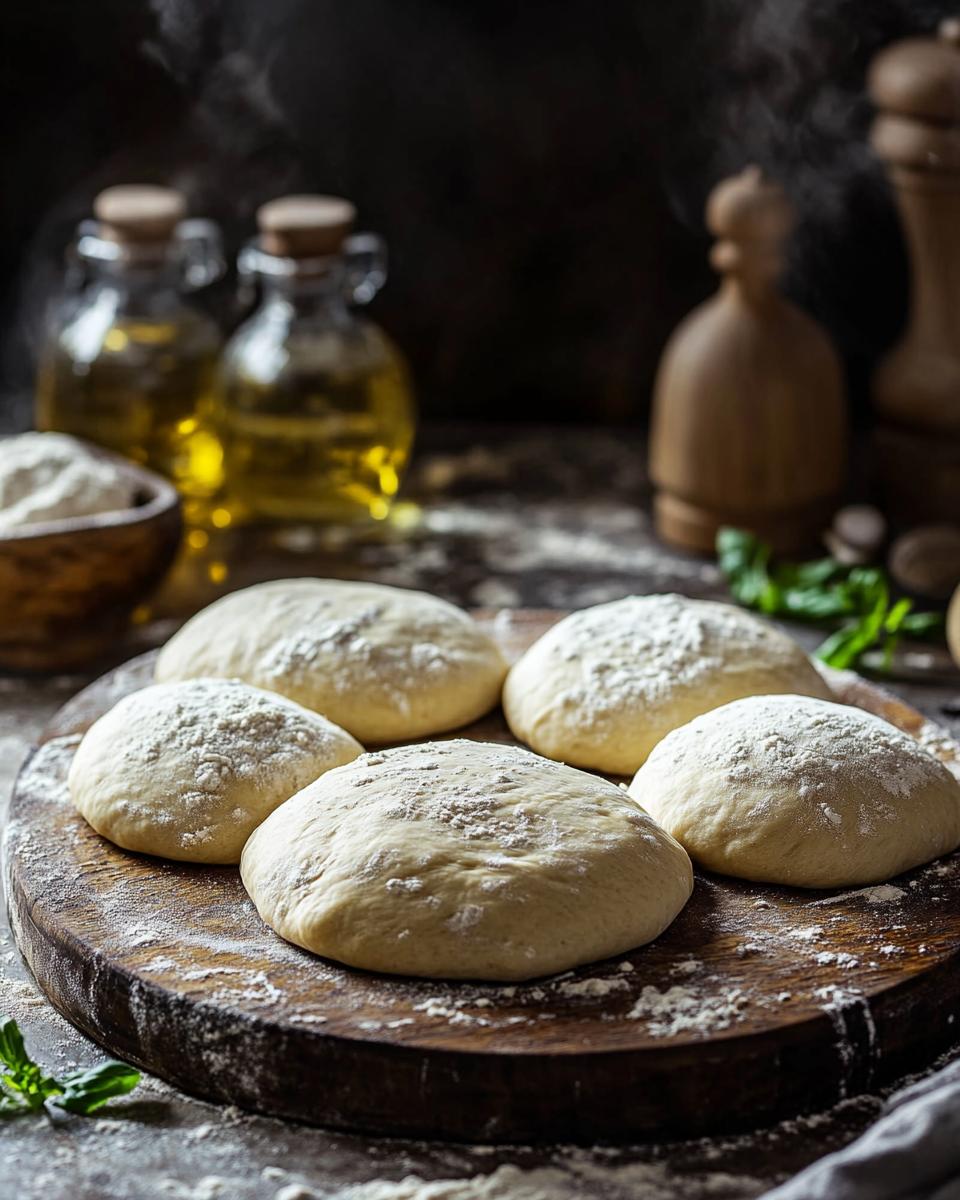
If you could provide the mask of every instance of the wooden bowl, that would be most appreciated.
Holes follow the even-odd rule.
[[[127,626],[132,611],[162,578],[176,554],[182,531],[180,500],[176,489],[161,477],[103,449],[89,448],[133,478],[135,501],[131,508],[89,516],[59,519],[0,534],[0,668],[11,670],[66,670],[82,666],[102,656]]]

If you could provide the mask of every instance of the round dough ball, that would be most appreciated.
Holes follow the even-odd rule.
[[[367,583],[309,579],[269,582],[227,595],[193,617],[164,647],[157,662],[156,679],[165,681],[202,676],[234,677],[288,697],[323,714],[364,742],[378,743],[420,737],[456,728],[478,719],[497,704],[507,667],[495,642],[462,610],[429,594]]]
[[[425,977],[524,980],[628,951],[655,938],[671,923],[692,893],[692,868],[687,854],[615,785],[513,747],[453,739],[370,753],[316,781],[275,812],[249,839],[240,865],[243,881],[265,922],[284,938],[317,953],[363,969]]]
[[[631,783],[630,793],[685,846],[694,860],[710,870],[755,881],[809,888],[857,886],[880,882],[953,850],[960,844],[960,784],[943,763],[925,751],[917,741],[879,717],[856,708],[800,696],[767,696],[742,699],[705,714],[665,737]]]
[[[324,772],[355,759],[364,749],[353,737],[324,718],[284,698],[234,680],[202,679],[149,686],[124,698],[92,725],[79,745],[69,770],[68,785],[75,806],[96,831],[123,848],[172,859],[208,863],[238,863],[245,841],[260,822],[279,805]]]
[[[729,605],[667,594],[632,597],[580,611],[562,620],[539,639],[510,670],[503,692],[503,709],[512,732],[539,753],[570,764],[615,774],[633,774],[665,734],[704,712],[744,696],[772,693],[797,693],[829,698],[831,693],[802,649],[777,628],[745,611]]]

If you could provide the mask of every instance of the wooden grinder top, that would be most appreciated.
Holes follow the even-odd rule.
[[[876,56],[869,71],[868,90],[880,113],[871,130],[871,141],[878,155],[891,164],[926,171],[960,170],[960,18],[949,18],[940,23],[937,37],[918,37],[901,40],[888,47]]]
[[[717,271],[762,285],[772,283],[781,271],[783,245],[793,225],[793,209],[780,184],[765,177],[758,166],[749,166],[737,175],[722,181],[711,192],[706,205],[706,225],[719,239],[711,251],[711,263]]]

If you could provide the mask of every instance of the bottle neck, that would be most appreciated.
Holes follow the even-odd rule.
[[[261,276],[261,285],[264,304],[269,307],[282,306],[289,316],[297,320],[343,324],[349,322],[350,316],[344,293],[344,273],[342,267],[334,267],[320,275]]]
[[[181,273],[178,264],[169,262],[137,263],[118,259],[113,261],[97,263],[92,270],[90,283],[93,288],[115,294],[118,308],[145,315],[155,312],[165,312],[182,305]]]

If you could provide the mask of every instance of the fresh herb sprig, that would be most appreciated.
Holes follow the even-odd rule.
[[[84,1115],[97,1111],[111,1098],[128,1094],[140,1082],[140,1072],[125,1064],[115,1061],[109,1061],[94,1067],[69,1073],[59,1080],[49,1075],[28,1055],[20,1029],[14,1020],[8,1019],[0,1023],[0,1117],[14,1117],[38,1112],[43,1109],[60,1109]]]
[[[885,571],[876,567],[848,566],[827,557],[799,564],[773,562],[771,547],[746,531],[725,527],[718,532],[716,544],[719,565],[737,602],[768,615],[779,615],[806,622],[844,622],[817,648],[816,655],[828,665],[842,669],[855,665],[866,652],[877,646],[882,647],[884,667],[889,668],[899,637],[927,638],[939,632],[943,624],[942,613],[913,611],[913,600],[893,598]]]

